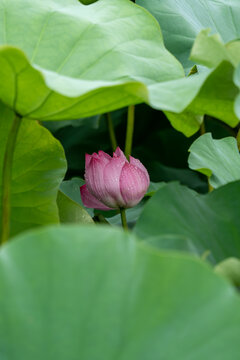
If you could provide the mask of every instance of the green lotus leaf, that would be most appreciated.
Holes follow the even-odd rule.
[[[237,90],[231,79],[231,69],[224,69],[225,76],[219,76],[223,69],[210,70],[196,76],[185,78],[182,66],[165,48],[159,26],[153,17],[142,8],[127,0],[100,0],[87,6],[75,0],[53,0],[49,1],[11,0],[7,2],[0,0],[1,11],[0,15],[4,28],[0,34],[0,77],[3,82],[0,91],[0,99],[20,115],[30,119],[47,120],[56,120],[73,119],[90,116],[120,108],[127,105],[145,102],[154,108],[175,113],[187,112],[177,120],[172,118],[172,124],[189,136],[196,131],[200,116],[206,114],[216,116],[233,127],[238,121],[233,109],[232,99],[237,95]],[[221,97],[223,102],[221,107],[215,90],[219,85],[226,88]],[[179,123],[189,122],[181,128]],[[226,109],[226,102],[230,103]]]
[[[44,0],[40,2],[35,0],[11,0],[7,2],[0,0],[0,20],[5,26],[0,35],[0,75],[2,82],[0,97],[3,102],[25,117],[43,120],[54,120],[84,117],[113,110],[130,104],[149,101],[147,86],[153,83],[175,79],[183,77],[184,73],[180,64],[164,47],[161,32],[157,23],[146,11],[127,0],[117,0],[113,2],[108,0],[101,0],[87,6],[82,4],[76,0]]]
[[[239,92],[233,81],[233,72],[240,60],[240,42],[235,40],[240,37],[240,28],[237,19],[240,14],[240,5],[238,1],[234,0],[229,3],[224,0],[213,1],[209,0],[204,0],[198,3],[194,0],[184,0],[180,2],[176,0],[137,0],[138,4],[146,8],[157,18],[162,30],[166,47],[181,61],[187,74],[194,64],[200,64],[200,72],[197,78],[193,76],[192,84],[185,79],[179,81],[180,88],[176,87],[174,94],[176,101],[182,101],[181,111],[177,105],[175,109],[161,108],[171,112],[166,114],[173,126],[178,130],[182,131],[186,136],[190,136],[196,132],[199,127],[198,123],[201,115],[206,114],[217,118],[225,122],[232,127],[236,126],[240,117],[235,100]],[[155,88],[156,94],[160,95],[160,90]],[[213,70],[209,72],[205,66]],[[181,114],[173,114],[184,112]]]
[[[58,210],[56,202],[58,189],[66,171],[66,162],[63,148],[59,142],[53,137],[49,131],[35,121],[30,121],[23,119],[21,124],[16,143],[13,160],[11,182],[11,196],[10,203],[11,209],[10,228],[11,230],[10,235],[14,235],[32,227],[59,222]],[[4,164],[4,155],[6,148],[7,139],[14,119],[14,113],[8,108],[0,103],[0,219],[2,219],[2,208],[3,204],[2,193],[3,187],[2,176]],[[0,234],[3,227],[0,222]]]
[[[151,12],[156,18],[161,26],[166,46],[170,52],[174,54],[181,62],[187,71],[195,64],[189,59],[191,50],[196,37],[203,30],[207,28],[211,29],[211,34],[219,34],[225,44],[240,37],[240,25],[238,19],[240,15],[240,4],[238,0],[233,0],[229,1],[223,0],[203,0],[199,1],[191,0],[137,0],[136,2]],[[209,53],[205,53],[205,57],[209,57]],[[215,47],[210,50],[216,51]]]
[[[240,210],[240,205],[238,200],[240,189],[240,180],[221,187],[205,195],[201,195],[186,187],[175,183],[170,183],[159,189],[152,197],[145,206],[138,220],[134,231],[138,236],[145,240],[153,241],[157,244],[159,239],[158,247],[161,247],[161,242],[164,236],[180,236],[180,240],[173,242],[173,250],[180,249],[184,247],[199,256],[204,256],[209,253],[208,258],[211,262],[216,263],[230,257],[240,257],[240,226],[239,222]],[[178,245],[182,238],[187,243],[187,247],[184,245]]]
[[[219,34],[209,35],[210,30],[206,29],[201,31],[194,42],[190,57],[193,62],[199,63],[206,66],[210,68],[215,67],[223,61],[228,61],[233,64],[236,68],[240,61],[240,41],[232,41],[226,44],[224,44]]]
[[[93,221],[91,217],[88,213],[83,207],[66,195],[60,190],[57,197],[57,202],[59,213],[60,222],[63,223],[82,223],[93,224]]]
[[[240,159],[239,152],[236,139],[232,137],[229,137],[218,140],[214,140],[211,134],[207,133],[200,137],[193,143],[189,149],[190,153],[188,162],[191,169],[196,170],[208,176],[210,184],[214,188],[218,187],[233,181],[240,180]]]
[[[185,111],[187,112],[182,112],[181,114],[177,114],[172,112],[165,112],[165,114],[173,127],[184,134],[188,137],[192,136],[195,133],[199,130],[200,126],[203,122],[204,117],[202,116],[204,115],[197,115],[193,113],[189,112]]]
[[[0,326],[0,346],[2,358],[14,360],[56,360],[73,360],[77,359],[92,360],[146,360],[201,359],[239,360],[240,300],[232,286],[216,274],[204,263],[189,256],[158,251],[136,240],[133,235],[113,228],[101,226],[60,226],[26,233],[16,238],[0,250],[0,305],[1,309]]]
[[[183,132],[186,136],[190,136],[196,132],[199,128],[202,120],[202,116],[206,114],[217,118],[223,121],[232,127],[234,127],[238,124],[239,120],[235,112],[234,103],[239,91],[233,80],[235,67],[228,61],[223,61],[216,67],[191,76],[180,79],[162,83],[154,84],[149,87],[151,103],[153,108],[156,101],[158,108],[167,111],[166,115],[168,116],[170,121],[175,128]],[[169,112],[181,113],[179,114],[169,114]]]

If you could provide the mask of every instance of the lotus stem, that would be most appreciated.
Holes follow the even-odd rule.
[[[200,134],[203,135],[206,133],[205,125],[204,118],[200,126]]]
[[[115,133],[113,123],[112,118],[110,113],[107,113],[107,123],[110,139],[113,151],[115,151],[117,147],[117,142]]]
[[[15,147],[16,141],[22,118],[16,113],[14,118],[12,126],[9,133],[6,146],[3,163],[2,178],[2,218],[0,240],[0,244],[7,242],[10,234],[11,196],[11,188],[12,170],[12,166]]]
[[[135,107],[136,106],[132,105],[128,107],[128,111],[127,126],[126,136],[125,149],[125,156],[129,159],[130,154],[131,156],[133,138],[134,126],[134,117]]]
[[[236,139],[237,141],[238,150],[240,151],[240,128],[237,133]]]
[[[120,208],[120,212],[121,216],[122,226],[124,230],[128,230],[127,220],[126,217],[126,210],[124,208]]]

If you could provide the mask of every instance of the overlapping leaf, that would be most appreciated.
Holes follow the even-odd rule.
[[[240,7],[239,2],[235,0],[230,3],[223,0],[214,1],[206,0],[199,2],[192,0],[170,0],[166,1],[158,0],[138,0],[137,3],[148,9],[158,20],[162,29],[166,46],[182,62],[187,74],[194,63],[207,66],[213,69],[210,73],[206,73],[205,78],[198,88],[198,95],[195,94],[190,105],[185,107],[185,112],[183,118],[172,115],[173,126],[182,131],[188,136],[194,133],[197,126],[197,118],[189,114],[192,112],[196,114],[207,114],[218,118],[226,122],[231,126],[235,126],[238,121],[234,109],[234,102],[238,92],[233,80],[234,67],[240,62],[240,53],[238,41],[232,42],[232,40],[238,39],[240,34],[240,26],[238,25],[237,18],[240,13]],[[217,33],[220,35],[208,36],[209,30],[204,31],[200,33],[195,44],[194,41],[200,31],[207,28],[211,29],[211,33]],[[206,70],[206,69],[200,71],[199,82]]]
[[[219,34],[210,35],[210,29],[206,29],[201,31],[198,35],[193,45],[191,52],[191,59],[196,62],[204,65],[210,68],[214,68],[222,62],[225,61],[231,62],[233,66],[237,66],[240,61],[240,43],[238,40],[234,41],[224,44]]]
[[[198,360],[216,358],[220,360],[239,360],[240,299],[231,286],[215,274],[203,263],[188,256],[161,252],[135,241],[132,235],[107,227],[70,227],[46,228],[20,236],[2,249],[0,256],[0,304],[2,316],[0,318],[0,350],[2,359],[21,360],[43,359],[50,360],[74,360],[78,358],[86,360],[144,360],[148,359],[155,360],[191,359]]]
[[[11,0],[7,2],[0,0],[1,9],[0,18],[5,27],[0,36],[0,44],[6,44],[19,47],[24,53],[8,46],[2,46],[0,53],[0,76],[3,80],[8,79],[1,88],[0,95],[4,102],[13,107],[21,114],[33,118],[49,120],[54,119],[66,119],[86,116],[111,110],[133,103],[148,101],[148,91],[146,86],[154,82],[171,80],[183,77],[183,71],[180,64],[164,47],[160,30],[153,18],[145,11],[127,0],[117,0],[113,2],[102,0],[90,5],[86,6],[75,0],[53,0],[49,1]]]
[[[208,176],[211,186],[214,188],[218,187],[233,181],[240,180],[240,157],[236,139],[232,137],[229,137],[218,140],[213,139],[210,133],[208,133],[198,138],[192,145],[189,150],[190,151],[189,162],[189,167],[202,173]]]
[[[191,123],[181,129],[180,123],[186,121],[186,114],[179,121],[172,116],[172,124],[189,136],[199,127],[199,115],[208,114],[219,118],[232,126],[236,125],[238,120],[233,110],[233,101],[238,91],[232,82],[232,68],[226,63],[224,68],[208,71],[198,76],[185,77],[180,63],[165,49],[158,24],[146,11],[127,0],[100,0],[90,5],[84,5],[75,0],[53,0],[49,1],[11,0],[7,2],[0,0],[0,20],[4,25],[0,35],[0,74],[2,82],[0,97],[3,102],[25,117],[44,120],[59,120],[84,117],[113,110],[134,103],[146,102],[154,108],[177,113],[185,111]],[[220,93],[222,104],[218,101]],[[216,87],[220,90],[216,94]]]
[[[225,44],[240,37],[240,25],[238,19],[240,15],[240,4],[238,0],[203,0],[199,1],[191,0],[137,0],[136,2],[150,11],[158,20],[162,29],[165,43],[167,47],[181,62],[188,70],[194,63],[189,60],[191,49],[195,39],[202,29],[210,28],[212,33],[219,33]],[[208,57],[208,52],[204,54]]]
[[[66,162],[63,149],[60,143],[43,127],[36,122],[28,121],[23,119],[18,136],[13,161],[13,168],[11,186],[11,236],[32,227],[59,222],[58,209],[56,203],[58,188],[64,176],[66,169]],[[3,162],[7,139],[13,120],[14,116],[13,112],[0,103],[0,218],[2,210],[2,176]]]
[[[157,243],[159,238],[160,246],[162,241],[165,249],[167,244],[166,236],[181,237],[175,241],[169,240],[173,245],[173,249],[180,249],[184,248],[200,256],[209,253],[209,259],[213,262],[218,262],[228,257],[240,257],[240,227],[239,223],[240,209],[239,197],[240,187],[240,182],[238,181],[221,187],[206,195],[200,195],[194,191],[175,183],[169,184],[157,191],[153,197],[148,202],[138,220],[135,229],[137,235],[145,240],[153,241]],[[185,244],[181,245],[181,239]]]
[[[83,207],[66,195],[61,191],[59,191],[58,194],[57,198],[57,202],[59,213],[60,222],[63,223],[76,223],[93,224],[93,221],[91,217],[88,213]]]

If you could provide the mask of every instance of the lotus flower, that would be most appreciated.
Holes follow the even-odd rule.
[[[86,184],[80,187],[81,197],[85,207],[103,210],[107,210],[132,207],[136,205],[140,202],[147,190],[150,182],[148,173],[146,169],[140,161],[130,156],[130,161],[127,160],[124,154],[118,146],[112,157],[103,151],[100,151],[91,155],[86,154],[85,161],[85,178]]]

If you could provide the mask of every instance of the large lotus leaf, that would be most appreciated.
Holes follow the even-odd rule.
[[[232,137],[229,137],[218,140],[214,140],[211,134],[207,133],[200,137],[193,143],[189,149],[190,153],[188,162],[191,169],[196,170],[206,175],[210,178],[209,180],[212,187],[215,188],[236,180],[240,180],[240,157],[236,139]]]
[[[199,1],[193,0],[137,0],[136,2],[150,11],[158,20],[162,29],[165,43],[167,47],[182,63],[187,70],[194,64],[189,59],[191,49],[195,39],[199,32],[204,29],[210,28],[213,33],[219,33],[225,43],[236,39],[240,37],[240,25],[238,20],[240,15],[240,4],[238,0],[203,0]]]
[[[56,203],[57,192],[66,170],[66,163],[64,151],[61,145],[51,134],[48,130],[34,121],[28,121],[23,119],[20,128],[18,135],[14,154],[11,187],[11,236],[32,227],[59,222],[58,209]],[[0,199],[2,199],[2,181],[3,162],[7,139],[14,117],[13,112],[2,104],[0,102]],[[0,219],[2,216],[2,200],[0,202]]]
[[[197,257],[198,249],[199,248],[195,247],[191,239],[187,238],[186,236],[171,234],[165,234],[163,235],[159,235],[156,237],[150,237],[145,239],[144,242],[145,243],[161,250],[173,250],[177,251],[184,252],[184,253],[189,252]],[[206,251],[202,256],[203,259],[207,258],[209,254],[209,251]]]
[[[135,229],[135,233],[140,237],[144,239],[151,238],[156,240],[164,235],[178,235],[192,242],[192,248],[196,254],[200,256],[209,251],[209,259],[215,263],[232,256],[240,257],[240,225],[239,221],[240,211],[239,195],[240,191],[240,180],[223,186],[212,192],[205,195],[201,195],[190,189],[175,183],[171,183],[157,191],[153,197],[148,202],[138,220]]]
[[[6,2],[0,0],[0,20],[4,25],[0,34],[0,44],[5,45],[0,48],[0,75],[2,82],[0,93],[0,98],[8,105],[15,108],[18,113],[28,117],[45,120],[77,118],[112,110],[123,106],[148,100],[147,84],[175,79],[183,77],[184,73],[181,65],[164,47],[161,32],[157,23],[146,11],[127,0],[101,0],[93,4],[86,6],[75,0],[45,0],[41,1],[33,0],[10,0]]]
[[[212,70],[194,77],[184,78],[184,72],[179,62],[165,49],[160,29],[153,17],[143,9],[128,0],[101,0],[86,6],[75,0],[54,0],[48,1],[16,0],[0,1],[0,19],[4,25],[0,33],[0,76],[1,80],[0,98],[6,104],[25,117],[43,120],[59,120],[89,116],[113,110],[134,103],[146,102],[154,108],[178,113],[186,110],[190,117],[192,112],[198,115],[209,114],[217,117],[234,127],[238,121],[233,111],[232,99],[236,94],[230,76],[231,71],[223,71],[226,75],[218,76],[221,69],[216,73]],[[222,86],[227,90],[220,94],[222,101],[220,104],[215,89]],[[192,130],[188,130],[188,134],[196,131],[196,120],[194,120]],[[225,97],[231,103],[226,109]],[[196,97],[197,104],[191,104]],[[224,85],[221,84],[224,76]]]
[[[23,234],[2,248],[0,255],[0,348],[1,358],[15,360],[67,360],[83,359],[88,360],[162,360],[200,360],[204,359],[239,360],[240,304],[240,300],[231,285],[219,277],[205,264],[189,256],[158,251],[135,240],[132,235],[109,227],[76,227],[71,226],[45,229]]]

